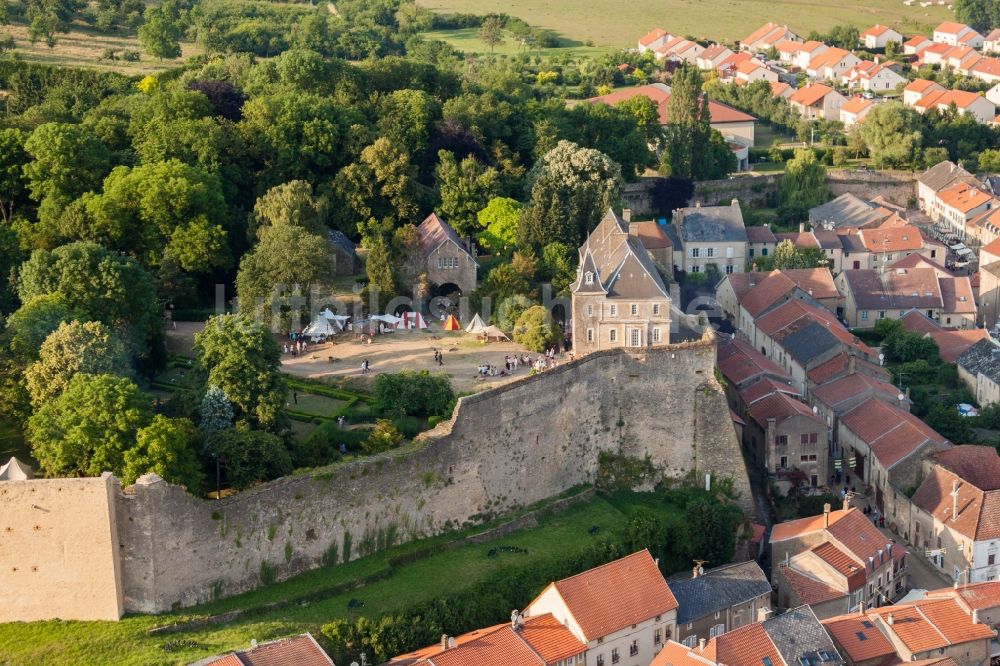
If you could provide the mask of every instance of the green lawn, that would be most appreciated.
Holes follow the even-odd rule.
[[[617,49],[609,45],[599,46],[588,46],[577,41],[563,40],[566,44],[558,48],[544,48],[527,51],[508,37],[503,44],[499,45],[492,52],[499,55],[516,55],[527,52],[533,55],[540,55],[544,56],[559,55],[574,57],[599,57]],[[457,50],[467,53],[491,54],[490,48],[477,37],[478,29],[474,28],[461,29],[430,31],[422,33],[423,38],[444,41]]]
[[[261,641],[309,630],[317,634],[321,625],[336,618],[364,615],[372,617],[444,594],[469,588],[505,566],[574,556],[604,535],[621,527],[631,507],[640,504],[658,508],[661,513],[673,515],[676,510],[666,505],[650,505],[649,498],[630,494],[608,499],[599,496],[556,514],[542,516],[536,528],[521,531],[495,541],[449,549],[437,547],[429,557],[392,569],[388,559],[418,548],[440,545],[481,528],[403,545],[350,563],[321,568],[276,585],[177,613],[160,616],[129,616],[118,622],[78,622],[56,621],[0,625],[0,663],[91,664],[161,664],[186,663],[211,654],[248,645],[252,638]],[[262,613],[227,624],[157,636],[147,634],[150,628],[236,609],[260,608],[261,604],[291,600],[389,569],[388,578],[319,601],[293,603],[283,610]],[[526,548],[527,553],[503,553],[494,559],[487,556],[488,550],[498,545]],[[350,600],[364,602],[357,610],[347,611]]]
[[[699,0],[634,0],[628,3],[609,0],[552,0],[548,2],[537,0],[509,0],[500,6],[493,0],[419,0],[420,4],[436,12],[485,14],[499,10],[522,19],[533,26],[552,30],[562,37],[582,43],[591,42],[599,46],[632,47],[642,35],[657,26],[674,33],[718,40],[737,40],[769,21],[784,23],[803,36],[813,29],[823,32],[838,24],[849,23],[864,29],[876,23],[892,26],[906,34],[917,32],[928,34],[933,26],[942,21],[952,19],[952,14],[943,6],[907,7],[899,0],[847,0],[843,2],[817,2],[811,0],[715,0],[709,3]]]
[[[347,403],[346,401],[319,395],[307,393],[301,391],[289,390],[287,398],[287,404],[290,409],[312,415],[330,417]]]

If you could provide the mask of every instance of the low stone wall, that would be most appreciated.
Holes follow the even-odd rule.
[[[850,192],[865,200],[869,200],[882,196],[894,203],[901,206],[908,206],[916,197],[916,181],[917,175],[909,172],[885,171],[875,171],[829,170],[827,174],[827,182],[834,197]]]

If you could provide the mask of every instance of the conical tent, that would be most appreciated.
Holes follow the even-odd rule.
[[[487,340],[495,339],[496,340],[511,340],[500,328],[490,325],[492,326],[485,327],[481,333]]]
[[[449,315],[446,320],[443,327],[447,331],[457,331],[462,329],[459,322],[454,315]]]
[[[402,313],[402,324],[403,328],[410,329],[416,328],[419,329],[426,329],[427,325],[423,317],[419,312],[407,311]]]
[[[472,320],[465,330],[469,333],[477,334],[482,333],[486,328],[486,324],[477,312]]]
[[[338,329],[338,327],[325,317],[321,316],[317,316],[310,324],[303,329],[303,335],[310,336],[314,341],[322,337],[335,335]]]
[[[9,461],[0,467],[0,481],[12,481],[27,480],[33,478],[33,472],[30,466],[20,461],[15,457],[11,457]]]

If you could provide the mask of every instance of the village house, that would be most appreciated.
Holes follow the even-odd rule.
[[[862,121],[867,114],[875,105],[873,101],[860,97],[853,97],[841,106],[840,111],[840,121],[844,124],[845,128],[849,128]]]
[[[966,614],[955,599],[930,598],[922,600],[867,610],[868,618],[889,638],[902,662],[914,662],[930,659],[951,658],[960,666],[983,666],[990,662],[990,642],[994,636],[993,630]]]
[[[877,666],[894,662],[898,659],[895,649],[889,640],[862,611],[823,619],[822,623],[839,651],[843,656],[848,666]],[[946,666],[958,666],[952,662]]]
[[[811,40],[801,43],[800,47],[793,55],[791,59],[792,65],[800,70],[806,71],[812,61],[830,49],[828,45],[815,40]]]
[[[706,70],[714,70],[718,65],[735,53],[725,45],[713,44],[705,49],[696,59],[696,64],[699,69]]]
[[[905,555],[905,549],[895,545],[876,528],[864,513],[855,507],[832,511],[827,504],[821,515],[783,522],[773,527],[770,541],[773,581],[777,586],[777,603],[779,608],[795,607],[800,604],[808,604],[819,618],[828,618],[887,603],[898,595],[895,577],[896,567],[893,559]]]
[[[789,97],[793,94],[795,89],[789,84],[784,82],[779,81],[770,83],[771,93],[772,97],[779,97],[787,101]]]
[[[982,246],[987,245],[1000,238],[1000,206],[994,204],[992,207],[970,218],[965,226],[965,237],[963,241],[970,249],[970,254]]]
[[[943,573],[959,583],[979,582],[996,580],[1000,571],[1000,458],[993,447],[965,445],[935,454],[929,462],[930,470],[911,499],[912,507],[907,530],[910,542],[915,548],[929,553],[928,559]]]
[[[766,273],[752,272],[745,274],[734,274],[723,279],[716,287],[716,299],[721,305],[726,317],[740,330],[747,339],[752,337],[754,320],[792,298],[800,299],[834,312],[842,305],[842,298],[834,283],[831,273],[826,268],[774,270]]]
[[[906,330],[934,340],[937,345],[941,360],[946,363],[955,364],[960,356],[977,342],[988,337],[988,333],[984,329],[978,328],[959,329],[949,328],[944,328],[938,323],[919,310],[913,309],[901,315],[900,320]]]
[[[952,46],[965,45],[974,48],[980,48],[983,44],[983,36],[972,28],[964,24],[951,21],[945,21],[938,25],[933,31],[932,40],[935,42],[945,44]]]
[[[859,38],[861,42],[866,49],[884,49],[890,41],[899,44],[903,44],[904,38],[902,34],[891,28],[877,24],[866,30],[860,34]]]
[[[773,45],[782,40],[794,40],[798,39],[796,35],[785,26],[769,22],[740,41],[740,50],[759,52],[766,51]]]
[[[987,338],[976,343],[960,356],[957,362],[958,374],[975,397],[976,403],[984,407],[1000,402],[1000,344],[991,338]]]
[[[831,455],[836,460],[841,460],[842,456],[837,437],[839,429],[839,417],[869,398],[875,398],[909,412],[911,404],[909,398],[896,387],[880,378],[858,371],[859,361],[855,355],[850,355],[848,359],[849,365],[847,374],[814,387],[809,391],[809,402],[813,407],[816,414],[825,422],[831,433]]]
[[[747,410],[742,400],[741,391],[763,380],[771,380],[771,387],[780,387],[793,395],[799,394],[791,385],[791,376],[778,365],[748,345],[746,341],[737,339],[727,339],[722,337],[717,346],[717,368],[726,380],[725,390],[730,408],[736,415],[745,414]]]
[[[980,282],[978,303],[979,307],[979,313],[978,322],[988,329],[993,329],[1000,318],[1000,238],[980,248],[979,253],[979,276]]]
[[[746,625],[689,648],[673,644],[666,646],[650,666],[709,666],[714,665],[739,666],[841,666],[843,660],[813,611],[807,606],[803,606],[754,624]]]
[[[1000,58],[994,57],[984,57],[977,60],[969,70],[961,72],[972,76],[990,84],[994,84],[1000,81]],[[991,96],[987,95],[987,98],[992,102]]]
[[[641,53],[654,50],[661,47],[673,38],[669,33],[659,28],[655,28],[638,40],[637,50]]]
[[[994,29],[984,37],[982,48],[983,53],[988,54],[1000,54],[1000,28]]]
[[[631,237],[639,240],[662,275],[671,275],[673,268],[673,243],[666,231],[666,225],[661,225],[655,220],[628,222],[629,233]]]
[[[937,590],[929,590],[926,595],[927,599],[938,598],[949,598],[954,599],[965,614],[995,631],[1000,628],[1000,580],[967,584],[962,584]],[[996,657],[998,648],[994,640],[991,657]]]
[[[739,161],[738,170],[748,169],[747,148],[754,146],[756,118],[727,105],[708,99],[710,122],[711,127],[719,132],[728,143]],[[660,83],[655,83],[636,87],[618,90],[608,94],[586,100],[590,103],[603,103],[612,106],[637,96],[647,97],[657,105],[660,125],[665,125],[669,121],[667,113],[670,96],[670,86]]]
[[[397,656],[387,662],[386,666],[476,666],[489,663],[514,663],[525,666],[567,666],[571,664],[584,664],[587,646],[550,613],[527,618],[515,612],[510,622],[472,631],[455,637],[442,635],[440,643],[409,653]]]
[[[841,48],[831,47],[811,59],[805,70],[810,77],[836,82],[840,82],[844,74],[860,64],[860,59],[851,52]]]
[[[695,647],[699,642],[722,635],[729,631],[766,619],[771,607],[771,585],[762,569],[754,560],[725,565],[705,570],[699,564],[694,567],[691,574],[677,575],[667,579],[667,583],[678,604],[676,641],[690,648]]]
[[[885,209],[876,206],[852,193],[847,192],[826,203],[810,209],[808,213],[809,223],[815,228],[842,229],[844,228],[857,229],[880,226],[891,213]]]
[[[867,360],[873,360],[875,356],[873,350],[853,336],[836,318],[832,313],[821,307],[812,305],[800,299],[793,298],[758,318],[748,339],[754,348],[761,350],[762,354],[773,360],[792,376],[794,385],[798,393],[805,394],[807,386],[807,377],[812,370],[835,358],[843,352],[848,354],[852,351]]]
[[[599,666],[612,666],[624,659],[630,664],[648,664],[675,634],[678,603],[648,551],[643,550],[626,557],[550,584],[525,610],[526,618],[550,614],[586,646],[584,664]]]
[[[915,66],[934,65],[941,66],[945,64],[946,54],[954,47],[947,44],[934,42],[922,49],[917,55],[917,59],[914,63]]]
[[[975,185],[963,181],[954,183],[939,191],[931,202],[929,214],[932,219],[938,222],[943,222],[951,228],[952,233],[961,239],[965,239],[967,223],[982,213],[992,209],[996,206],[997,200],[981,190]]]
[[[747,247],[747,235],[739,202],[734,198],[729,206],[700,206],[676,209],[673,214],[673,221],[684,250],[682,270],[688,273],[706,272],[713,265],[721,275],[745,271]]]
[[[610,209],[579,250],[579,266],[576,280],[571,286],[573,351],[578,355],[600,350],[623,347],[638,348],[669,344],[671,300],[660,274],[639,237],[631,236],[627,222]]]
[[[762,380],[739,393],[746,413],[740,415],[746,423],[743,434],[744,447],[750,454],[750,462],[762,468],[773,478],[778,478],[791,486],[798,485],[795,479],[800,477],[805,486],[817,487],[825,484],[828,476],[829,443],[827,426],[799,397],[792,387],[774,384],[769,380]]]
[[[778,73],[756,60],[750,60],[740,64],[736,69],[735,76],[735,81],[742,84],[747,84],[759,81],[778,82]]]
[[[745,227],[748,239],[747,254],[748,261],[752,263],[755,257],[766,257],[773,253],[777,243],[776,237],[767,224],[760,226]]]
[[[941,208],[938,202],[938,193],[948,187],[958,183],[963,183],[977,188],[979,183],[974,176],[963,168],[949,161],[944,161],[928,169],[917,178],[917,196],[919,209],[938,221],[941,217]]]
[[[907,80],[895,70],[898,65],[893,62],[881,62],[863,61],[846,72],[842,76],[842,83],[852,89],[859,89],[872,92],[886,92],[895,89]]]
[[[248,649],[236,651],[220,657],[201,660],[197,662],[198,666],[267,666],[281,664],[294,664],[298,666],[333,666],[334,663],[309,632],[300,635],[256,644],[255,640]]]
[[[835,283],[845,296],[845,305],[841,316],[850,328],[872,329],[880,319],[899,319],[902,313],[914,308],[921,310],[932,318],[939,318],[944,305],[939,280],[935,272],[930,268],[900,269],[881,271],[872,269],[846,270],[835,278]]]
[[[923,98],[928,95],[935,92],[944,92],[946,89],[935,81],[918,78],[906,85],[903,89],[902,100],[904,105],[913,107]]]
[[[921,458],[929,454],[950,447],[950,442],[917,417],[902,409],[872,396],[840,417],[837,438],[844,460],[844,466],[860,486],[870,485],[875,489],[874,505],[884,518],[887,525],[905,524],[908,513],[908,499],[905,492],[918,484],[922,473]]]
[[[438,294],[446,295],[457,292],[467,295],[476,289],[478,262],[467,246],[454,230],[435,213],[431,213],[417,228],[422,250],[424,264],[428,281]]]
[[[906,55],[916,55],[933,43],[931,40],[922,35],[916,35],[903,43],[903,53]]]
[[[934,109],[946,111],[953,106],[961,115],[969,115],[981,123],[988,123],[993,121],[996,116],[996,108],[994,104],[984,97],[978,94],[961,90],[952,90],[948,91],[936,91],[927,94],[915,103],[912,108],[921,114]]]
[[[840,109],[846,101],[845,97],[829,86],[819,83],[810,83],[794,92],[788,99],[790,106],[801,114],[804,119],[811,120],[817,119],[840,120]]]

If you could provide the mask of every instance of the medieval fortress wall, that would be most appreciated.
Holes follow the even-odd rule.
[[[21,487],[13,496],[0,495],[0,521],[6,523],[8,504],[21,523],[33,512],[29,504],[50,505],[62,516],[45,535],[45,552],[66,552],[64,574],[42,573],[31,582],[31,594],[48,616],[84,617],[81,599],[63,598],[65,578],[84,579],[95,569],[120,561],[118,585],[106,584],[102,607],[113,609],[116,597],[127,611],[158,612],[252,589],[266,579],[282,579],[319,565],[335,548],[341,561],[348,541],[352,560],[384,544],[438,533],[544,499],[595,478],[600,451],[647,456],[669,476],[681,477],[693,469],[732,479],[746,509],[752,504],[749,482],[723,392],[713,377],[714,341],[707,340],[630,353],[621,350],[601,352],[505,386],[461,399],[451,420],[424,434],[416,448],[284,478],[220,501],[199,500],[151,475],[121,492],[110,478],[105,502],[54,504],[58,485],[97,484],[99,479],[36,481],[0,484],[0,490]],[[26,565],[34,537],[21,531],[11,535],[0,523],[0,568]],[[103,515],[114,535],[113,544],[77,526],[95,521],[93,514]],[[18,593],[0,570],[0,608]],[[42,609],[15,608],[0,620],[41,616]]]

